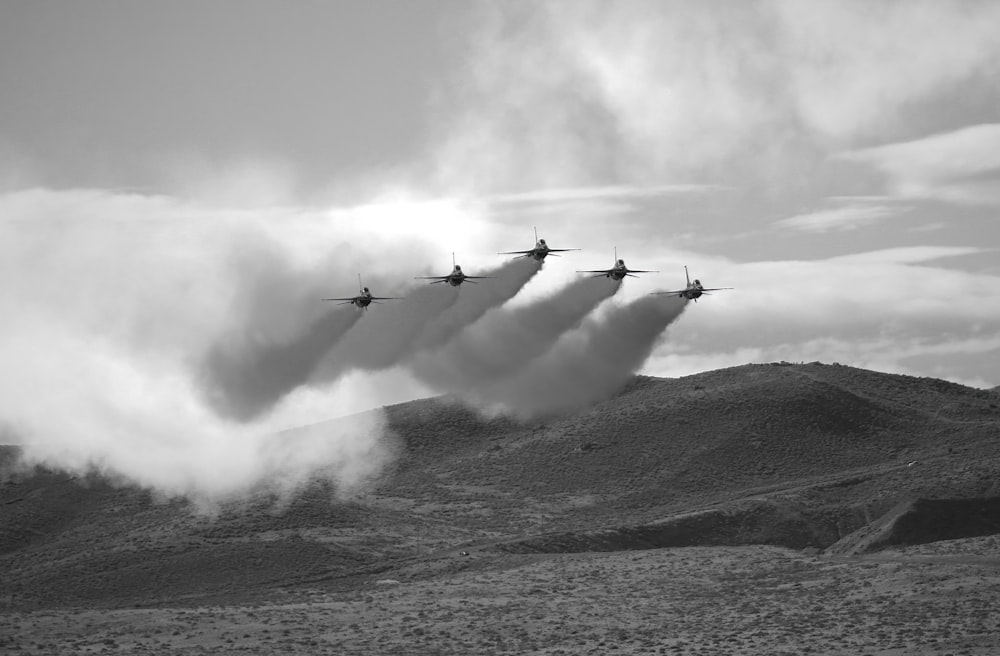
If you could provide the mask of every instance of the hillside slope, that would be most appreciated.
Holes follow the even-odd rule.
[[[523,552],[608,550],[701,544],[771,544],[825,549],[909,501],[920,499],[984,499],[974,530],[955,529],[961,535],[992,531],[1000,469],[1000,395],[944,382],[815,363],[806,365],[747,365],[675,379],[637,378],[614,398],[581,414],[522,424],[505,417],[487,418],[448,398],[425,399],[386,408],[398,458],[365,491],[346,500],[324,483],[317,482],[288,504],[262,497],[226,507],[216,516],[199,515],[185,500],[158,501],[147,491],[113,485],[94,476],[76,480],[57,472],[8,470],[16,449],[2,451],[8,471],[0,488],[0,577],[6,582],[0,605],[96,604],[129,605],[281,594],[306,585],[342,586],[396,568],[430,563],[461,550]],[[919,503],[916,518],[888,540],[866,542],[867,546],[938,539],[921,519]]]

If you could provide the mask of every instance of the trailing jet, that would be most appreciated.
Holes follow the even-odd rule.
[[[320,300],[327,301],[339,301],[339,304],[354,304],[357,308],[366,310],[371,303],[378,303],[384,300],[395,300],[400,297],[377,297],[373,296],[368,287],[362,286],[360,274],[358,274],[359,286],[359,295],[351,297],[341,298],[325,298]]]
[[[684,266],[687,283],[686,288],[682,290],[667,291],[661,292],[654,292],[651,294],[668,295],[675,295],[689,300],[693,300],[697,302],[697,299],[704,294],[714,291],[734,289],[732,288],[704,288],[700,280],[696,279],[692,282],[689,276],[687,267]]]
[[[505,254],[518,255],[524,257],[530,257],[538,261],[543,261],[547,255],[562,252],[573,251],[577,251],[582,249],[554,249],[549,247],[544,239],[539,239],[537,235],[537,229],[535,229],[535,234],[536,244],[534,248],[529,250],[508,252],[502,252],[497,254]]]
[[[576,272],[595,274],[593,277],[597,277],[604,276],[617,281],[622,280],[625,276],[638,277],[632,274],[641,273],[651,273],[659,271],[645,270],[634,270],[628,269],[623,259],[617,259],[617,251],[615,247],[615,263],[612,268],[605,270],[592,270],[578,271]]]
[[[462,271],[461,266],[455,263],[455,258],[453,252],[453,270],[449,275],[440,276],[414,277],[417,279],[432,280],[432,284],[446,282],[451,286],[456,287],[467,281],[473,284],[475,280],[481,279],[492,278],[492,276],[468,276]]]

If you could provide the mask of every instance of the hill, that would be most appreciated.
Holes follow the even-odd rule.
[[[486,417],[449,398],[423,399],[386,408],[398,458],[362,493],[343,500],[325,483],[317,482],[286,504],[264,497],[228,505],[215,515],[198,514],[186,500],[162,500],[147,491],[112,483],[95,476],[76,479],[55,471],[12,469],[16,448],[1,451],[0,579],[6,581],[0,603],[15,607],[82,604],[124,606],[252,600],[318,586],[341,590],[396,571],[419,579],[454,565],[459,551],[505,559],[507,554],[618,550],[669,546],[766,544],[852,554],[898,545],[997,533],[1000,462],[1000,395],[938,380],[886,374],[837,365],[744,365],[675,379],[637,377],[615,397],[583,413],[524,424],[505,417]]]

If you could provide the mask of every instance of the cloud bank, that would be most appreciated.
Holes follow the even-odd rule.
[[[0,196],[0,314],[5,318],[0,337],[0,419],[7,438],[25,444],[27,458],[79,471],[94,468],[167,493],[219,500],[255,490],[292,488],[312,476],[325,476],[346,489],[374,474],[391,454],[391,438],[378,411],[345,425],[319,425],[305,438],[274,437],[282,428],[313,424],[360,408],[335,391],[323,402],[298,402],[317,362],[360,321],[355,309],[322,303],[334,281],[355,281],[362,254],[344,249],[344,243],[362,242],[388,255],[388,275],[417,272],[426,258],[421,240],[396,243],[351,227],[323,212],[288,208],[226,209],[164,197],[81,190],[59,191],[32,189]],[[298,229],[274,230],[277,223]]]

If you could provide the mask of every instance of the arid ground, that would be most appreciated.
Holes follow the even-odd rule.
[[[637,378],[618,396],[582,414],[526,423],[503,417],[486,418],[448,399],[431,399],[388,407],[396,460],[365,488],[346,494],[320,479],[289,500],[260,495],[206,513],[183,498],[164,499],[142,489],[101,478],[21,466],[14,446],[3,449],[0,495],[0,652],[27,654],[155,653],[342,654],[996,654],[1000,643],[1000,394],[939,381],[816,363],[805,365],[749,365],[676,379]]]

